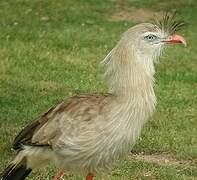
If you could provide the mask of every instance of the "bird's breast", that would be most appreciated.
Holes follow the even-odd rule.
[[[154,108],[154,100],[150,103],[152,101],[148,101],[141,96],[138,99],[126,101],[122,104],[121,103],[109,108],[106,116],[101,116],[106,118],[107,120],[95,121],[95,127],[93,131],[85,132],[84,136],[79,136],[75,138],[71,138],[66,140],[63,148],[58,150],[58,154],[65,158],[63,163],[65,167],[69,165],[69,166],[76,170],[76,163],[78,167],[78,169],[81,167],[93,172],[105,169],[112,167],[117,161],[126,157],[131,150],[139,136],[143,126],[152,113]]]

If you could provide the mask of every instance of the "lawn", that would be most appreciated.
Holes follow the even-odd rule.
[[[156,66],[156,82],[155,89],[158,100],[157,111],[144,129],[140,139],[132,151],[136,156],[131,155],[115,169],[105,177],[109,180],[149,179],[184,180],[197,179],[197,53],[196,42],[197,36],[196,32],[197,26],[197,1],[193,0],[162,1],[156,0],[78,0],[33,0],[9,0],[0,2],[0,87],[0,173],[15,153],[10,148],[15,135],[30,121],[53,105],[72,95],[87,92],[106,92],[107,88],[103,79],[103,68],[98,64],[117,42],[124,31],[153,12],[158,12],[177,9],[180,18],[186,21],[187,25],[181,34],[186,38],[188,45],[185,49],[183,46],[169,47],[164,55]],[[52,179],[55,168],[50,166],[41,170],[36,171],[27,179]],[[133,20],[129,15],[137,13],[140,8],[142,17]],[[84,178],[70,175],[67,179],[79,180]],[[158,158],[152,159],[146,156],[156,156]]]

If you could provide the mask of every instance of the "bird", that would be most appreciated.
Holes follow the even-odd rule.
[[[181,29],[184,23],[180,21],[175,20],[174,16],[167,14],[160,20],[149,23],[141,23],[133,26],[126,31],[112,50],[108,54],[101,63],[105,66],[105,76],[109,89],[107,93],[102,93],[82,94],[73,96],[54,106],[27,125],[15,138],[13,144],[13,148],[17,152],[14,159],[0,175],[0,180],[23,180],[30,174],[33,169],[53,163],[59,170],[53,180],[60,180],[66,171],[83,175],[88,180],[93,180],[95,176],[105,173],[118,164],[121,160],[125,159],[135,144],[140,135],[142,129],[144,125],[154,112],[156,105],[156,96],[154,92],[154,78],[155,70],[154,65],[161,55],[167,45],[178,44],[186,45],[186,41],[183,36],[177,34],[177,31]]]

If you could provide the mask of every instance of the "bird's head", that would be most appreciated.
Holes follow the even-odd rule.
[[[186,45],[186,43],[185,39],[181,36],[177,34],[177,31],[181,29],[181,27],[185,24],[181,21],[176,21],[174,16],[176,14],[172,14],[166,13],[163,18],[163,19],[159,21],[155,21],[154,23],[144,23],[134,26],[124,33],[124,34],[120,42],[121,42],[127,46],[124,47],[132,48],[134,52],[140,56],[149,57],[155,57],[151,59],[157,59],[164,47],[165,47],[170,44],[181,44]]]
[[[185,39],[181,36],[176,33],[184,24],[183,22],[175,20],[174,15],[167,13],[163,18],[163,19],[154,23],[142,23],[134,26],[127,30],[123,35],[121,39],[118,43],[105,58],[102,63],[107,65],[106,76],[111,84],[112,88],[117,83],[123,86],[123,84],[128,85],[128,82],[131,82],[130,86],[134,87],[139,85],[140,79],[144,79],[146,77],[150,77],[152,80],[155,71],[154,66],[154,61],[158,59],[162,51],[167,45],[172,44],[181,44],[186,45]],[[129,81],[127,77],[131,79]]]
[[[107,65],[112,59],[117,59],[118,62],[121,58],[122,61],[120,62],[125,63],[127,59],[129,63],[130,61],[134,60],[143,60],[147,59],[152,60],[152,62],[159,57],[161,53],[164,48],[165,47],[170,44],[182,44],[186,46],[186,42],[184,38],[181,36],[177,34],[177,31],[181,29],[184,24],[182,21],[177,21],[175,17],[176,12],[172,14],[166,13],[161,20],[157,20],[156,19],[154,23],[142,23],[134,26],[127,30],[123,35],[121,39],[117,45],[106,57],[102,62]],[[147,61],[149,62],[151,63],[151,61]]]

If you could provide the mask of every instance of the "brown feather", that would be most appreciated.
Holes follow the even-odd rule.
[[[111,95],[109,94],[84,94],[82,95],[74,96],[63,102],[51,108],[46,112],[34,121],[32,122],[23,129],[18,135],[15,139],[13,143],[13,148],[16,149],[20,149],[22,145],[41,146],[50,146],[50,142],[49,144],[50,139],[52,139],[56,137],[59,132],[57,128],[53,131],[48,132],[50,135],[44,137],[47,137],[47,140],[45,140],[45,143],[41,142],[38,141],[34,142],[32,140],[33,136],[45,125],[51,121],[57,120],[54,117],[59,114],[63,113],[67,113],[71,115],[72,116],[74,115],[77,107],[80,103],[85,103],[88,105],[86,109],[85,107],[81,115],[88,117],[86,118],[81,118],[85,121],[90,121],[91,119],[88,115],[88,111],[92,111],[90,110],[94,108],[93,107],[89,107],[89,104],[93,104],[101,108],[102,106],[98,105],[107,97]],[[39,137],[35,138],[39,139]]]
[[[39,118],[34,121],[30,123],[18,134],[14,140],[13,145],[13,149],[20,149],[21,147],[21,145],[32,145],[32,144],[31,140],[35,132],[45,124],[49,120],[47,116],[53,111],[55,107],[53,107],[51,108]]]

